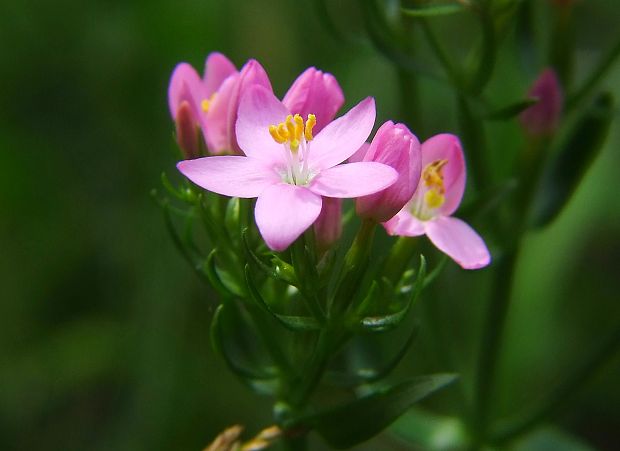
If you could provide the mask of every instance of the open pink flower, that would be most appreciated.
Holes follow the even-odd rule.
[[[452,134],[440,134],[430,138],[422,144],[422,174],[416,191],[409,203],[394,217],[383,224],[389,235],[412,236],[426,235],[437,248],[449,256],[465,269],[476,269],[489,265],[490,255],[482,238],[465,222],[451,216],[458,207],[464,193],[466,173],[463,151],[459,139]]]
[[[254,84],[259,84],[271,90],[269,78],[261,65],[255,60],[248,61],[238,73],[233,63],[220,53],[211,53],[206,60],[204,76],[202,80],[192,66],[186,63],[179,63],[173,72],[169,86],[168,97],[170,111],[175,122],[179,122],[179,110],[184,113],[181,118],[191,117],[195,125],[201,129],[209,151],[214,154],[231,153],[240,153],[235,137],[234,128],[237,117],[237,111],[240,99],[246,89]],[[185,130],[189,128],[186,123],[176,127]],[[179,137],[180,142],[188,142],[188,137]]]
[[[220,156],[182,161],[177,166],[182,173],[199,186],[222,195],[249,198],[258,197],[255,209],[255,219],[260,232],[269,247],[277,251],[284,250],[315,222],[321,210],[322,196],[341,198],[356,197],[373,193],[385,188],[396,180],[397,174],[394,169],[381,163],[365,162],[339,165],[356,151],[371,132],[375,118],[375,107],[373,98],[365,99],[343,116],[331,122],[314,137],[313,130],[317,118],[310,113],[305,120],[298,114],[293,115],[269,90],[259,86],[251,87],[241,101],[236,129],[239,146],[246,156]]]
[[[203,79],[189,63],[180,63],[175,67],[170,80],[168,91],[168,102],[171,116],[177,124],[177,129],[185,132],[185,136],[178,136],[180,145],[191,145],[197,143],[196,137],[186,136],[191,132],[195,132],[195,128],[199,127],[205,130],[206,126],[206,110],[226,78],[237,72],[233,63],[221,53],[214,52],[208,55],[205,64],[204,75]],[[183,149],[195,154],[195,149]]]

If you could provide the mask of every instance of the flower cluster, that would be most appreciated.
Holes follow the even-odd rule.
[[[283,251],[313,225],[319,247],[327,248],[338,240],[341,230],[341,198],[356,198],[356,211],[361,218],[383,224],[388,234],[406,236],[427,235],[434,245],[468,270],[488,265],[490,257],[484,242],[473,229],[464,222],[451,216],[460,204],[465,185],[465,166],[462,148],[456,135],[443,134],[432,137],[422,144],[405,125],[387,121],[378,130],[368,145],[367,141],[375,124],[375,100],[369,96],[338,118],[334,117],[345,101],[342,90],[334,76],[311,67],[299,76],[281,101],[274,94],[267,73],[257,61],[249,60],[239,72],[228,59],[219,53],[212,53],[207,59],[203,79],[188,63],[179,64],[172,75],[169,91],[170,112],[176,124],[178,141],[187,159],[178,164],[179,171],[195,184],[209,191],[226,196],[257,199],[254,212],[256,225],[267,246],[275,251]]]

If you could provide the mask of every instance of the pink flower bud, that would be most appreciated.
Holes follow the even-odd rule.
[[[178,144],[183,153],[184,159],[192,159],[200,157],[199,140],[200,139],[198,128],[189,102],[184,100],[180,104],[177,110],[175,122],[176,126],[176,136]]]
[[[536,80],[528,92],[529,97],[538,99],[538,102],[525,110],[519,115],[519,120],[524,130],[531,136],[543,136],[553,134],[557,128],[562,113],[563,103],[563,92],[556,74],[554,70],[549,68],[543,71]]]
[[[358,198],[356,202],[356,211],[361,218],[372,219],[377,222],[384,222],[396,215],[412,197],[417,187],[421,172],[421,161],[420,144],[418,140],[405,125],[388,121],[380,127],[363,158],[363,162],[378,162],[393,167],[398,173],[398,178],[394,184],[379,192]]]
[[[314,224],[314,228],[316,239],[316,244],[319,255],[323,254],[326,251],[339,239],[342,233],[342,199],[327,197],[322,197],[322,210]]]
[[[240,101],[249,88],[258,85],[273,91],[267,74],[263,67],[255,60],[249,60],[242,68],[239,73],[234,74],[227,78],[221,86],[210,107],[206,116],[207,126],[205,133],[206,142],[210,152],[216,154],[234,153],[239,155],[243,154],[237,142],[235,129]]]
[[[335,77],[329,73],[325,73],[313,67],[311,67],[306,70],[297,78],[283,98],[282,103],[294,114],[299,114],[305,118],[310,114],[314,114],[316,118],[316,124],[313,129],[315,134],[319,132],[326,125],[334,119],[335,115],[344,102],[344,95]]]

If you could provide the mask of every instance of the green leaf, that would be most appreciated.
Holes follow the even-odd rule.
[[[539,99],[537,98],[529,98],[508,105],[500,108],[494,111],[487,113],[484,117],[485,119],[493,121],[504,121],[509,120],[515,117],[528,108],[538,103]]]
[[[431,394],[453,382],[458,377],[453,374],[437,374],[414,378],[396,385],[380,389],[366,396],[317,414],[301,421],[312,426],[331,446],[341,449],[348,448],[367,440],[378,434],[413,405]]]
[[[403,8],[402,12],[407,15],[414,17],[423,17],[421,18],[449,15],[466,11],[468,9],[464,3],[452,3],[450,4],[437,4],[423,5],[407,8]]]
[[[424,282],[426,275],[426,261],[423,255],[420,255],[420,265],[415,285],[413,287],[411,295],[408,300],[402,308],[396,312],[384,315],[372,316],[367,316],[360,319],[354,326],[357,329],[367,332],[380,332],[392,329],[398,326],[406,316],[410,309],[415,303],[425,285]]]
[[[284,315],[275,312],[267,302],[263,298],[257,288],[252,277],[249,269],[249,265],[245,265],[245,275],[248,288],[252,299],[264,310],[273,316],[278,322],[291,331],[300,332],[315,331],[320,329],[320,325],[316,319],[312,317]]]
[[[584,114],[564,141],[558,153],[546,167],[537,193],[533,211],[533,226],[542,227],[552,222],[564,208],[579,185],[586,172],[602,148],[608,133],[613,117],[614,100],[611,94],[607,93],[598,96],[592,105]]]
[[[221,296],[225,297],[229,297],[234,296],[234,293],[228,289],[221,279],[216,268],[215,261],[215,254],[217,253],[217,249],[213,249],[210,253],[205,261],[202,266],[202,271],[207,277],[211,285]]]
[[[227,204],[225,213],[224,222],[227,232],[230,238],[233,242],[238,241],[240,232],[240,225],[239,221],[240,215],[240,199],[236,197],[232,197]]]
[[[225,315],[227,315],[232,305],[228,303],[223,303],[218,306],[215,312],[211,323],[210,336],[212,345],[217,354],[222,357],[230,371],[250,386],[258,391],[268,393],[273,393],[277,382],[276,373],[267,368],[261,368],[262,371],[258,371],[241,366],[232,356],[225,345],[224,338],[226,334],[225,328],[223,324],[225,320]]]
[[[560,429],[548,427],[548,428],[539,429],[517,441],[512,448],[515,451],[594,451],[595,449],[578,438]]]
[[[400,417],[390,428],[389,432],[410,444],[416,449],[440,451],[448,451],[467,450],[470,440],[465,426],[461,420],[454,417],[439,415],[425,411],[419,408],[412,408],[405,414]]]
[[[293,286],[298,287],[298,281],[293,267],[276,256],[272,254],[271,259],[273,266],[271,266],[264,262],[251,248],[247,239],[247,230],[242,231],[242,240],[245,251],[249,257],[249,260],[255,263],[258,268],[260,269],[270,277],[277,280],[281,281]]]
[[[342,386],[351,386],[358,385],[362,383],[371,383],[376,382],[386,377],[396,368],[415,340],[419,331],[419,324],[415,322],[407,339],[396,354],[387,361],[373,368],[373,363],[369,362],[362,362],[363,367],[353,368],[345,373],[334,371],[330,372],[326,375],[334,384]]]

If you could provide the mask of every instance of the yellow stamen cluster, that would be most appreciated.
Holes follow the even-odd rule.
[[[298,149],[303,136],[307,142],[313,139],[312,130],[316,123],[316,118],[314,114],[309,114],[304,124],[303,118],[298,114],[293,115],[288,115],[285,120],[285,121],[279,124],[269,126],[269,132],[274,140],[279,144],[290,143],[290,148],[295,151]]]
[[[446,159],[433,161],[425,167],[422,176],[424,183],[429,189],[424,195],[424,200],[429,208],[439,208],[445,201],[445,191],[443,169],[448,162]]]
[[[201,103],[201,107],[203,111],[203,112],[207,113],[209,110],[212,104],[215,99],[216,95],[215,91],[208,99],[203,99]]]

